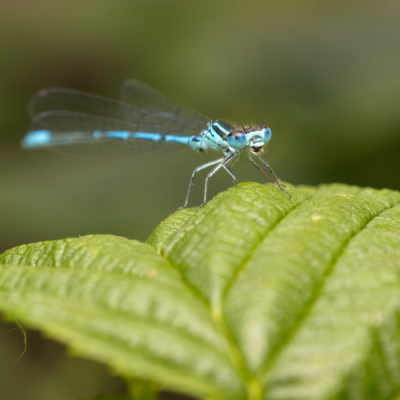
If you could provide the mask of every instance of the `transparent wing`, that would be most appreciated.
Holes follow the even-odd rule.
[[[144,110],[152,110],[170,114],[173,119],[185,121],[193,125],[193,129],[197,129],[199,132],[205,128],[210,120],[205,116],[198,112],[182,107],[152,87],[142,82],[135,79],[128,79],[123,81],[120,87],[119,100],[124,103],[137,107]]]
[[[119,93],[119,101],[130,104],[142,109],[163,111],[168,112],[175,113],[176,109],[180,107],[179,105],[152,87],[142,82],[135,79],[128,79],[121,82]]]
[[[168,134],[182,136],[198,135],[201,131],[207,128],[208,119],[197,112],[181,107],[147,85],[134,80],[124,82],[121,90],[131,102],[136,95],[138,104],[148,104],[148,108],[144,109],[126,101],[116,100],[76,90],[63,88],[50,88],[39,91],[30,101],[28,110],[32,120],[30,131],[48,130],[52,137],[38,146],[29,145],[32,141],[23,140],[24,147],[28,148],[37,147],[47,147],[71,154],[86,156],[99,156],[129,154],[150,150],[164,144],[148,140],[136,139],[123,140],[116,137],[94,136],[93,132],[124,131],[131,133],[144,132],[164,135]],[[146,99],[152,99],[157,106],[152,106]]]
[[[44,112],[35,116],[30,125],[30,133],[22,140],[23,147],[27,148],[44,147],[60,153],[84,157],[102,157],[124,155],[129,155],[155,149],[165,143],[149,140],[135,139],[131,138],[132,134],[138,131],[137,125],[125,121],[68,111],[54,111],[50,112]]]
[[[142,111],[136,107],[113,100],[109,98],[93,94],[72,89],[52,87],[43,89],[36,93],[31,99],[28,106],[28,113],[32,119],[37,115],[49,111],[71,111],[111,118],[116,119],[125,119],[125,114],[128,113],[132,114],[132,118],[140,118]]]
[[[186,136],[197,135],[203,130],[207,128],[208,119],[200,113],[175,105],[173,109],[170,106],[168,110],[154,109],[142,109],[132,104],[76,90],[63,88],[49,88],[39,91],[31,100],[28,107],[29,114],[32,117],[46,111],[68,111],[77,112],[131,122],[137,126],[140,127],[141,131]],[[154,131],[154,126],[163,130],[158,132]],[[148,86],[150,91],[158,92]],[[171,100],[170,104],[175,104]]]

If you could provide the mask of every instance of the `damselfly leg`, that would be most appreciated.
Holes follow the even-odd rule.
[[[248,158],[248,159],[252,165],[260,171],[271,183],[275,183],[274,182],[266,173],[249,155]]]
[[[236,157],[230,160],[226,165],[224,163],[223,167],[229,174],[231,176],[233,185],[236,187],[237,187],[238,181],[236,177],[232,172],[232,168],[233,166],[239,158],[240,154],[241,153],[238,153],[238,157]]]
[[[290,200],[292,195],[285,190],[284,190],[279,180],[272,169],[269,165],[266,160],[265,160],[258,154],[256,154],[257,156],[263,163],[268,169],[271,173],[273,177],[278,185],[280,189],[281,190],[286,193],[289,197]]]
[[[219,159],[218,159],[196,167],[192,174],[184,205],[173,210],[170,212],[172,213],[180,209],[186,208],[188,204],[191,191],[194,181],[197,172],[198,172],[202,170],[218,163],[221,163],[226,158],[221,158]]]
[[[229,155],[223,159],[221,163],[216,166],[207,176],[205,181],[204,200],[202,204],[197,208],[197,211],[201,208],[207,203],[207,199],[208,187],[209,180],[222,166],[233,178],[237,181],[236,177],[226,168],[225,167],[227,163],[228,164],[231,160],[233,162],[235,158],[239,156],[239,152],[236,152]]]

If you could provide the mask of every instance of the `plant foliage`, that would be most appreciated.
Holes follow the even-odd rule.
[[[96,235],[23,245],[7,251],[0,257],[0,308],[6,316],[43,331],[48,336],[67,344],[75,354],[104,362],[129,380],[136,379],[148,381],[148,387],[166,388],[204,398],[217,400],[340,399],[395,399],[400,390],[400,193],[388,190],[374,190],[335,184],[313,188],[288,186],[292,199],[272,185],[246,183],[218,195],[197,213],[192,209],[178,211],[161,223],[145,243],[107,235]]]

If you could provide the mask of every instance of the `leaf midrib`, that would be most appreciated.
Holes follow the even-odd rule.
[[[194,287],[187,279],[180,269],[165,254],[164,256],[174,267],[179,273],[183,282],[194,295],[204,302],[210,313],[215,327],[225,339],[229,346],[231,362],[234,368],[245,384],[249,395],[248,400],[261,400],[262,396],[262,386],[258,377],[252,373],[248,366],[237,342],[225,319],[222,311],[225,301],[230,289],[235,282],[241,271],[245,269],[248,263],[257,249],[265,239],[287,216],[315,194],[315,193],[306,196],[300,196],[303,198],[295,206],[291,208],[278,219],[264,232],[262,238],[256,242],[254,246],[239,264],[234,271],[223,292],[220,311],[215,312],[211,308],[210,302],[205,299],[201,294],[199,290]]]

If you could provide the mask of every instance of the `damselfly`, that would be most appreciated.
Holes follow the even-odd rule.
[[[50,88],[44,89],[35,94],[29,104],[28,110],[32,120],[28,134],[22,139],[22,146],[27,149],[40,148],[48,148],[65,153],[84,156],[98,156],[132,154],[150,150],[168,142],[185,145],[199,152],[212,150],[222,152],[223,157],[197,167],[192,174],[183,208],[187,207],[191,190],[196,173],[206,168],[214,166],[205,179],[204,200],[199,209],[206,203],[209,180],[218,170],[223,169],[230,175],[235,186],[238,181],[231,169],[243,152],[248,159],[269,181],[274,182],[261,167],[251,158],[256,156],[270,172],[281,190],[291,196],[283,188],[271,167],[261,155],[264,147],[271,139],[271,129],[265,125],[236,128],[220,120],[212,121],[199,113],[180,106],[151,87],[137,80],[131,79],[122,83],[118,101],[108,98],[76,90],[64,88]]]

